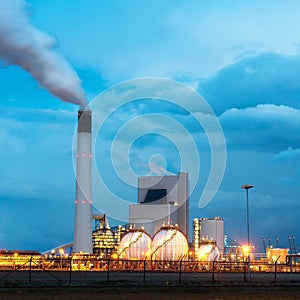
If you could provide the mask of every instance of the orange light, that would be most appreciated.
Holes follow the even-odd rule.
[[[113,253],[111,256],[112,259],[118,259],[118,254],[117,253]]]
[[[251,249],[251,247],[247,245],[243,245],[242,248],[242,250],[243,254],[247,256],[250,255]]]

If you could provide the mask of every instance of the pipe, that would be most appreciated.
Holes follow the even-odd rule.
[[[288,237],[290,250],[290,253],[293,254],[293,250],[291,242],[291,238],[289,234]]]

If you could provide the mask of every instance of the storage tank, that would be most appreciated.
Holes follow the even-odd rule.
[[[221,253],[225,252],[224,251],[224,219],[220,218],[221,217],[218,217],[214,218],[206,218],[200,219],[200,244],[202,239],[209,239],[216,242],[216,245]]]
[[[161,228],[154,236],[152,242],[152,259],[157,260],[173,260],[175,261],[183,259],[187,259],[188,255],[188,242],[186,236],[181,232],[177,226],[166,225],[161,227]]]
[[[136,260],[140,260],[151,259],[151,247],[152,241],[150,236],[142,229],[129,229],[129,230],[122,238],[120,242],[118,253],[120,259]]]
[[[288,255],[289,249],[285,248],[267,248],[266,251],[266,253],[268,261],[273,263],[277,260],[278,263],[286,263],[286,256]]]
[[[218,248],[215,243],[201,243],[200,246],[196,255],[197,260],[202,261],[210,262],[211,261],[218,260],[220,256],[220,252]]]

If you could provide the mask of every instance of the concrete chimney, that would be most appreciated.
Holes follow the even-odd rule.
[[[93,253],[92,248],[92,200],[91,165],[92,161],[91,140],[91,122],[92,114],[90,110],[78,110],[78,135],[77,139],[76,170],[76,192],[75,207],[74,230],[74,234],[73,253]]]

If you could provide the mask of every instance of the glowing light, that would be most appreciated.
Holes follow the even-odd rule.
[[[152,251],[153,259],[158,260],[177,260],[186,259],[188,256],[188,243],[186,238],[184,234],[178,230],[173,226],[164,226],[154,235],[152,245]]]
[[[118,253],[112,253],[111,255],[111,259],[118,259],[119,257]]]
[[[244,256],[249,256],[251,251],[251,247],[248,245],[243,245],[242,247],[242,251]]]
[[[122,237],[119,248],[119,255],[121,259],[129,259],[133,260],[140,259],[151,259],[151,237],[147,234],[142,231],[133,229],[127,233]]]
[[[219,249],[213,244],[205,244],[201,245],[198,251],[197,257],[199,261],[212,261],[217,257],[219,256]]]

